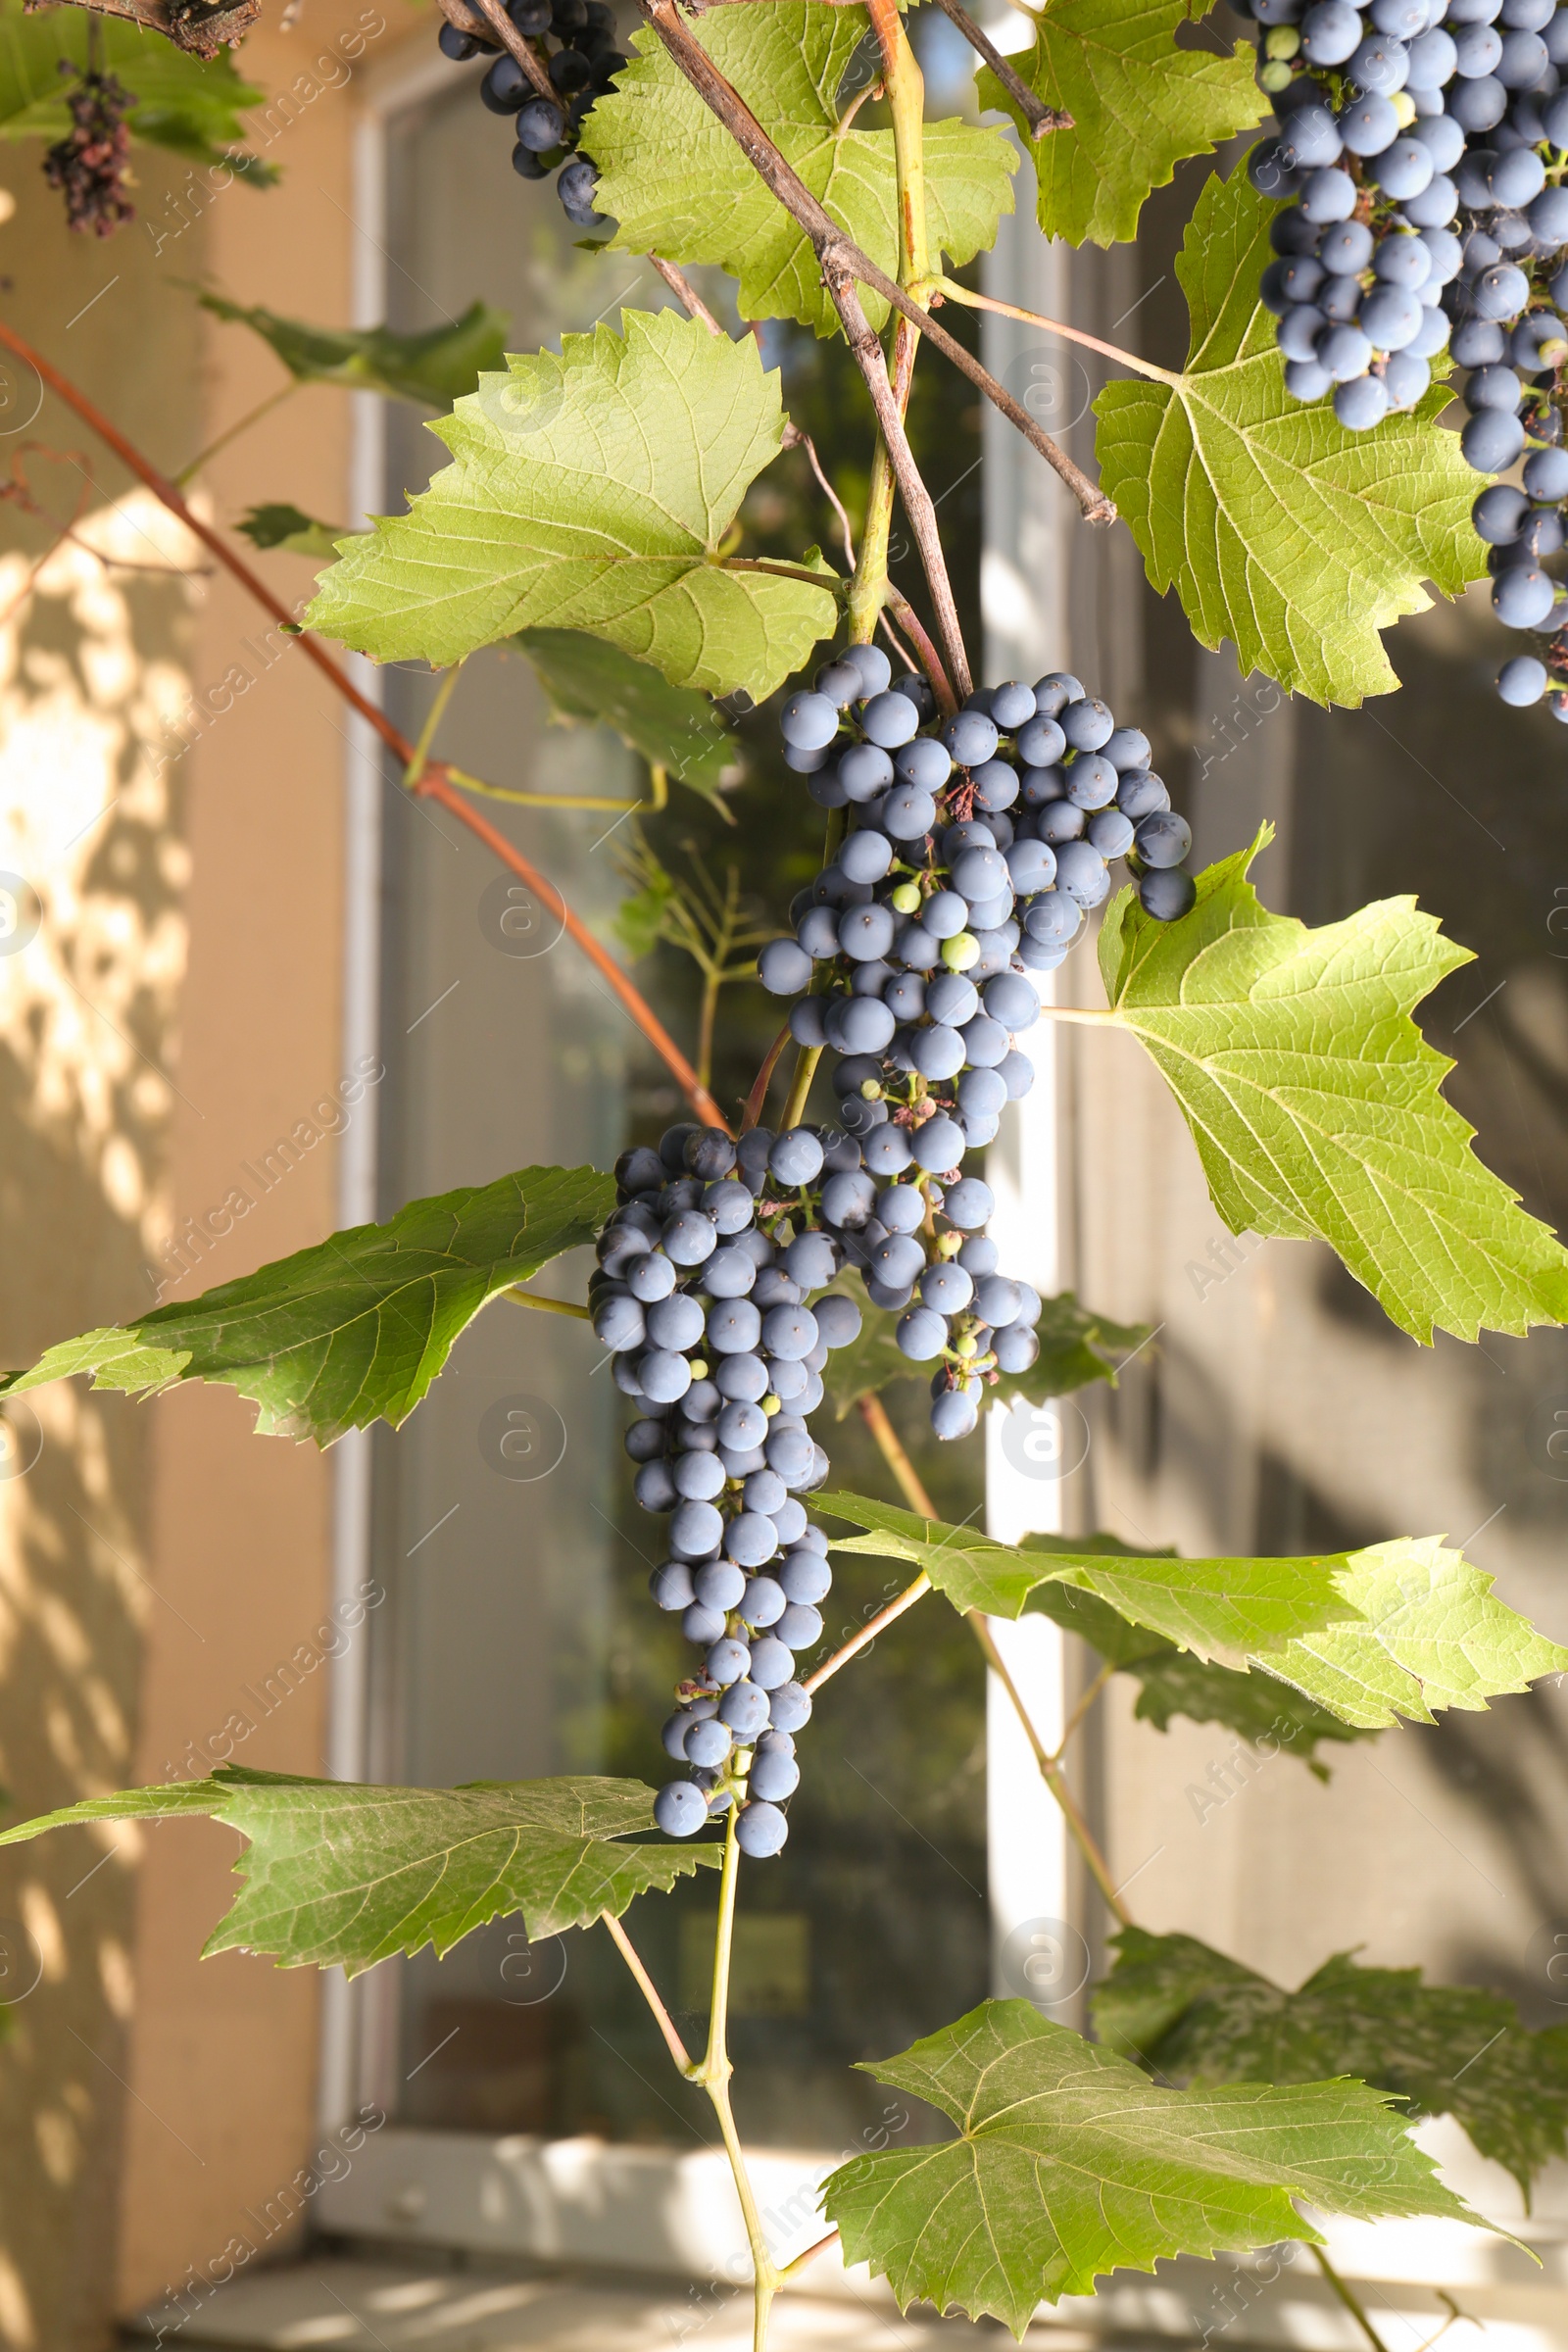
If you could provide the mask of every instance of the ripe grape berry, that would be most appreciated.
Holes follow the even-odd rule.
[[[447,21],[437,34],[441,54],[458,64],[482,55],[494,58],[478,85],[482,105],[512,122],[514,139],[512,161],[520,177],[541,180],[560,165],[557,188],[567,219],[577,227],[596,228],[612,224],[595,207],[597,172],[591,161],[576,152],[582,122],[596,97],[608,91],[626,59],[615,49],[615,21],[608,0],[507,0],[507,12],[516,31],[529,41],[547,72],[555,96],[544,97],[515,59],[490,31],[466,30]]]
[[[858,1272],[873,1304],[897,1312],[896,1343],[910,1362],[933,1365],[931,1425],[941,1439],[973,1431],[988,1387],[1036,1361],[1042,1301],[1027,1282],[1004,1278],[985,1229],[993,1195],[961,1162],[996,1135],[1003,1106],[1032,1085],[1033,1067],[1015,1043],[1040,1017],[1033,973],[1053,969],[1109,884],[1107,858],[1129,857],[1146,911],[1162,922],[1186,913],[1197,894],[1183,863],[1192,837],[1150,765],[1150,743],[1065,674],[983,691],[941,721],[922,680],[898,681],[879,649],[856,645],[825,663],[780,713],[786,758],[821,806],[854,811],[838,853],[799,904],[795,931],[765,945],[758,968],[768,991],[793,999],[790,1027],[799,1043],[831,1049],[839,1114],[831,1124],[727,1134],[684,1124],[617,1160],[618,1202],[601,1237],[589,1294],[593,1326],[638,1414],[625,1437],[639,1501],[669,1524],[649,1590],[698,1651],[662,1738],[685,1773],[659,1791],[655,1820],[669,1836],[687,1837],[733,1806],[741,1850],[759,1859],[781,1851],[799,1773],[793,1740],[811,1712],[797,1663],[819,1645],[832,1570],[804,1499],[828,1477],[828,1457],[809,1430],[829,1353],[858,1337],[862,1314],[839,1278]],[[1065,808],[1079,827],[1053,833],[1049,819]]]

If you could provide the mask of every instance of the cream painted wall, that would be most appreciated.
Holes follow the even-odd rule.
[[[0,864],[37,886],[45,921],[24,955],[0,957],[0,1210],[7,1267],[0,1356],[16,1364],[71,1332],[233,1278],[332,1229],[340,1090],[343,719],[325,683],[141,491],[105,513],[126,485],[79,423],[52,402],[0,442],[0,466],[28,432],[62,452],[91,452],[85,537],[164,572],[114,572],[68,545],[28,588],[42,528],[0,507]],[[197,1957],[232,1891],[233,1834],[198,1822],[143,1834],[68,1832],[7,1856],[0,1871],[0,1963],[42,1974],[0,2052],[0,2345],[73,2352],[112,2341],[113,2316],[222,2270],[230,2242],[275,2251],[313,2145],[318,2001],[315,1980],[246,1956]],[[252,1408],[223,1390],[189,1390],[142,1406],[62,1383],[15,1420],[24,1455],[41,1429],[43,1453],[25,1477],[0,1481],[0,1768],[15,1818],[125,1783],[189,1776],[223,1758],[306,1772],[323,1769],[331,1466],[313,1449],[251,1436]],[[16,281],[7,315],[171,470],[287,379],[248,330],[204,321],[176,280],[203,276],[234,297],[331,324],[350,318],[352,139],[365,68],[401,38],[428,38],[423,12],[312,0],[293,33],[270,21],[245,46],[242,69],[273,96],[255,141],[283,172],[275,190],[218,187],[149,150],[137,151],[139,221],[108,244],[68,237],[30,144],[0,154],[0,178],[21,208],[0,235],[0,265]],[[281,498],[327,517],[349,514],[349,402],[319,388],[297,395],[221,454],[200,478],[211,512],[229,524],[252,503]],[[166,1245],[220,1208],[238,1187],[255,1205],[172,1267]],[[71,463],[32,462],[41,496],[63,514],[83,476]],[[256,563],[286,602],[309,593],[313,566],[276,555]],[[290,1135],[296,1163],[267,1188],[250,1174]],[[33,387],[19,370],[0,428],[24,416]],[[346,1115],[373,1116],[373,1091]]]

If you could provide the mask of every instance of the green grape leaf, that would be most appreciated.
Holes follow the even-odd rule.
[[[318,328],[261,308],[239,305],[211,291],[199,294],[200,305],[221,320],[247,325],[265,340],[297,381],[326,383],[443,408],[475,389],[482,373],[505,365],[505,345],[510,318],[477,299],[457,321],[417,333],[400,333],[384,326],[362,330]]]
[[[866,1532],[833,1540],[834,1549],[903,1560],[921,1569],[957,1608],[1016,1618],[1037,1587],[1054,1581],[1096,1595],[1122,1617],[1205,1659],[1243,1669],[1256,1664],[1357,1731],[1389,1728],[1401,1717],[1428,1722],[1442,1706],[1482,1711],[1491,1697],[1526,1689],[1537,1677],[1568,1668],[1568,1653],[1492,1596],[1492,1580],[1435,1538],[1398,1538],[1356,1553],[1313,1557],[1179,1559],[1170,1554],[1123,1554],[1034,1544],[1013,1547],[871,1498],[824,1491],[816,1507]]]
[[[0,1833],[0,1844],[20,1842],[52,1828],[92,1821],[205,1814],[240,1832],[249,1847],[236,1866],[243,1889],[204,1948],[207,1955],[237,1948],[268,1954],[284,1966],[341,1967],[351,1977],[396,1954],[414,1954],[428,1944],[440,1958],[465,1936],[496,1917],[519,1914],[534,1940],[623,1912],[635,1897],[719,1861],[719,1846],[620,1842],[653,1828],[653,1791],[636,1782],[587,1778],[474,1783],[452,1788],[395,1788],[323,1781],[224,1766],[207,1780],[88,1799]]]
[[[584,122],[582,144],[602,172],[596,202],[619,223],[613,246],[639,255],[652,250],[683,264],[715,263],[736,277],[742,317],[794,318],[825,337],[839,330],[810,242],[760,181],[731,137],[686,81],[651,29],[633,35],[631,60]],[[863,252],[891,277],[898,269],[897,194],[892,131],[843,125],[836,100],[850,61],[868,33],[863,7],[776,0],[769,7],[727,7],[700,15],[689,30],[759,117],[800,177]],[[993,243],[999,219],[1014,208],[1010,183],[1017,157],[998,130],[941,119],[924,125],[924,166],[929,242],[959,266]],[[859,289],[870,324],[881,329],[888,307],[870,288]]]
[[[1568,2023],[1529,2030],[1510,1999],[1480,1988],[1426,1984],[1419,1970],[1361,1967],[1349,1952],[1336,1954],[1292,1993],[1190,1936],[1153,1935],[1129,1927],[1110,1939],[1118,1949],[1114,1969],[1092,1996],[1096,2029],[1102,2042],[1177,2083],[1302,2082],[1350,2075],[1408,2101],[1412,2118],[1451,2113],[1481,2154],[1506,2166],[1528,2199],[1533,2179],[1547,2162],[1568,2152]]]
[[[1200,1723],[1217,1723],[1268,1754],[1267,1741],[1289,1750],[1320,1778],[1328,1778],[1326,1767],[1314,1758],[1319,1741],[1348,1742],[1376,1735],[1369,1730],[1349,1726],[1297,1690],[1258,1667],[1244,1671],[1204,1659],[1125,1618],[1096,1594],[1049,1581],[1036,1587],[1025,1603],[1082,1639],[1104,1662],[1139,1685],[1133,1713],[1164,1733],[1176,1714]],[[1170,1548],[1146,1552],[1102,1532],[1089,1537],[1029,1536],[1021,1548],[1079,1554],[1090,1552],[1174,1558]]]
[[[532,664],[557,715],[564,723],[599,723],[612,728],[631,749],[696,793],[711,801],[743,775],[738,742],[707,695],[668,682],[660,671],[602,638],[570,629],[531,628],[519,632],[515,641]]]
[[[1146,1326],[1123,1326],[1081,1306],[1069,1291],[1046,1300],[1036,1332],[1041,1344],[1036,1363],[1022,1373],[1003,1375],[988,1396],[992,1401],[1009,1402],[1016,1396],[1038,1405],[1101,1379],[1115,1385],[1115,1369],[1106,1354],[1126,1354],[1149,1337]],[[871,1304],[858,1276],[851,1272],[833,1286],[851,1298],[862,1316],[858,1340],[830,1353],[821,1375],[826,1399],[841,1422],[863,1397],[877,1395],[899,1382],[928,1385],[929,1368],[912,1362],[898,1349],[894,1336],[900,1315]]]
[[[463,1330],[496,1294],[530,1277],[564,1251],[592,1241],[614,1203],[614,1179],[591,1168],[529,1167],[490,1183],[410,1202],[385,1224],[355,1227],[191,1299],[163,1306],[126,1325],[94,1331],[52,1347],[32,1368],[0,1379],[0,1394],[17,1394],[76,1373],[91,1373],[99,1386],[135,1393],[192,1378],[228,1385],[259,1404],[257,1431],[330,1444],[347,1430],[383,1419],[396,1428],[422,1398]]]
[[[1156,591],[1175,588],[1194,633],[1206,648],[1232,641],[1244,675],[1254,668],[1314,701],[1351,706],[1399,685],[1378,634],[1401,616],[1429,609],[1428,581],[1450,596],[1484,572],[1485,552],[1469,521],[1475,482],[1454,435],[1438,424],[1452,395],[1435,383],[1412,413],[1390,416],[1375,431],[1357,434],[1340,427],[1328,402],[1298,403],[1287,393],[1271,317],[1256,300],[1259,275],[1272,257],[1267,231],[1275,207],[1252,190],[1240,162],[1227,180],[1211,175],[1199,198],[1176,268],[1188,299],[1192,327],[1187,371],[1106,386],[1096,402],[1101,484],[1130,527]]]
[[[658,668],[671,684],[765,699],[836,624],[834,593],[791,576],[721,569],[717,554],[748,487],[783,445],[780,375],[764,371],[754,338],[714,338],[699,321],[668,311],[623,314],[624,337],[606,326],[564,338],[562,352],[514,358],[431,428],[455,455],[402,517],[378,519],[372,536],[348,543],[309,611],[306,624],[385,662],[421,658],[442,666],[531,624],[586,630]]]
[[[1118,894],[1102,928],[1098,954],[1113,1019],[1138,1037],[1167,1081],[1194,1135],[1214,1205],[1233,1232],[1326,1241],[1402,1331],[1429,1343],[1435,1326],[1471,1341],[1483,1327],[1510,1334],[1568,1319],[1568,1252],[1471,1151],[1473,1131],[1439,1090],[1452,1063],[1425,1042],[1410,1011],[1443,977],[1473,958],[1408,898],[1384,900],[1318,930],[1264,909],[1246,875],[1269,833],[1265,827],[1251,848],[1203,871],[1192,914],[1166,926],[1145,915],[1129,890]]]
[[[1047,0],[1031,46],[1007,62],[1040,100],[1071,113],[1074,125],[1035,141],[1030,126],[988,67],[977,76],[980,105],[1009,113],[1037,174],[1038,221],[1045,234],[1078,245],[1090,240],[1102,246],[1136,237],[1139,213],[1151,191],[1171,181],[1177,162],[1211,150],[1263,119],[1270,106],[1255,84],[1255,52],[1240,41],[1229,55],[1175,46],[1174,31],[1193,15],[1181,0]]]
[[[332,562],[339,543],[348,534],[344,526],[323,523],[287,503],[271,503],[250,509],[234,527],[261,551],[274,550],[314,558],[320,562]]]
[[[1441,2180],[1382,2092],[1347,2081],[1189,2090],[1155,2087],[1138,2068],[1016,2000],[992,2000],[893,2059],[861,2064],[877,2081],[933,2104],[957,2127],[956,2140],[853,2158],[823,2183],[823,2210],[842,2235],[845,2259],[886,2276],[903,2308],[917,2300],[1002,2321],[1020,2338],[1040,2302],[1094,2291],[1094,2280],[1120,2267],[1149,2272],[1160,2257],[1257,2248],[1291,2237],[1322,2242],[1296,2202],[1361,2219],[1427,2213],[1486,2226]]]
[[[242,152],[246,131],[242,114],[266,103],[266,92],[240,78],[226,51],[207,62],[148,34],[133,23],[105,16],[94,21],[78,8],[26,9],[20,0],[0,0],[0,137],[60,140],[73,128],[67,101],[74,81],[60,70],[63,64],[86,70],[90,27],[97,38],[100,68],[120,79],[138,101],[126,119],[133,140],[162,147],[208,167],[233,166],[240,180],[262,187],[277,180],[275,168]]]

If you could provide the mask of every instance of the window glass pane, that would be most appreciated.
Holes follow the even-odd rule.
[[[392,1598],[378,1625],[375,1777],[428,1784],[568,1773],[668,1778],[658,1730],[695,1656],[646,1592],[662,1526],[636,1506],[620,1439],[629,1414],[585,1325],[496,1302],[454,1351],[451,1368],[402,1433],[377,1437],[376,1560]],[[890,2094],[851,2068],[958,2015],[987,1991],[982,1663],[967,1630],[933,1599],[826,1689],[802,1745],[804,1781],[781,1860],[745,1869],[732,2010],[738,2119],[753,2140],[834,2148],[889,2129]],[[388,788],[386,873],[382,1206],[534,1162],[611,1164],[617,1151],[686,1115],[676,1090],[586,960],[450,814]],[[390,1972],[401,1981],[388,2087],[405,2122],[686,2141],[710,2132],[706,2104],[681,2085],[623,1968],[601,1931],[530,1950],[516,1921],[499,1921],[438,1965],[428,1953]],[[528,350],[660,290],[637,257],[577,252],[551,184],[523,186],[509,170],[506,135],[462,74],[400,121],[391,141],[389,317],[420,328],[483,296],[513,315],[513,347]],[[749,776],[720,813],[675,786],[668,811],[645,824],[480,805],[604,938],[654,852],[695,906],[734,912],[730,960],[744,965],[819,864],[824,821],[758,720],[743,730]],[[647,770],[607,732],[554,725],[526,660],[495,649],[469,662],[440,730],[439,755],[506,786],[631,799],[647,792]],[[839,348],[770,326],[761,349],[858,515],[869,454],[857,379]],[[714,1880],[707,1875],[634,1908],[629,1927],[690,2039],[705,2032]],[[838,530],[800,452],[765,473],[748,504],[749,546],[787,557]],[[928,429],[951,471],[961,597],[974,611],[977,418],[957,376],[930,403]],[[743,1100],[783,1011],[753,984],[722,991],[711,1085],[726,1105]],[[978,1446],[932,1456],[918,1382],[894,1394],[893,1414],[945,1511],[963,1520],[980,1504]],[[703,975],[667,943],[637,964],[662,1018],[690,1052],[704,1032]],[[907,1580],[869,1560],[844,1570],[826,1612],[828,1641],[841,1640]],[[444,460],[413,411],[389,415],[386,508]],[[859,1491],[890,1493],[886,1470],[855,1413],[830,1439],[835,1478]],[[414,663],[386,677],[392,714],[413,737],[429,706],[429,675]],[[580,1298],[590,1263],[585,1252],[532,1286]]]

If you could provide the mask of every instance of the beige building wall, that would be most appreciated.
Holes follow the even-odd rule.
[[[20,451],[38,505],[136,569],[109,567],[67,540],[41,517],[0,506],[0,866],[36,892],[37,937],[0,959],[0,1361],[24,1364],[55,1340],[198,1291],[320,1238],[335,1225],[336,1129],[374,1114],[374,1090],[345,1112],[341,1056],[344,717],[325,682],[56,399],[14,364],[0,405],[0,468]],[[0,1856],[0,1994],[14,1990],[0,2051],[0,2346],[73,2352],[112,2341],[114,2317],[221,2266],[232,2239],[274,2252],[313,2144],[318,2020],[317,1980],[241,1954],[198,1958],[232,1892],[233,1833],[184,1821],[143,1832],[70,1830]],[[193,1389],[142,1404],[68,1383],[14,1405],[0,1440],[0,1770],[13,1821],[119,1786],[199,1774],[220,1760],[314,1773],[324,1766],[331,1465],[311,1448],[252,1438],[253,1408],[223,1389]],[[350,319],[352,137],[365,66],[426,24],[350,0],[313,0],[292,34],[270,21],[245,46],[241,69],[273,95],[256,141],[283,172],[274,190],[219,187],[155,150],[136,151],[138,222],[106,243],[68,235],[34,142],[0,150],[0,183],[19,203],[0,239],[10,319],[171,472],[287,378],[249,331],[204,319],[182,278],[325,324]],[[349,514],[349,402],[337,390],[301,391],[220,454],[198,484],[220,524],[273,498],[329,517]],[[310,592],[312,565],[273,555],[255,563],[287,603]],[[289,1136],[295,1163],[270,1175],[267,1154]]]

